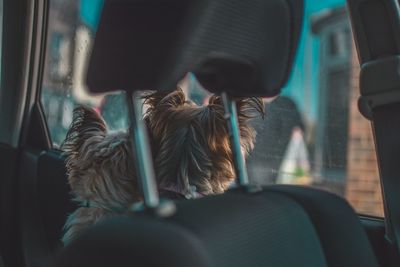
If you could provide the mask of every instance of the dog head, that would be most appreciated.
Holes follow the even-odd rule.
[[[148,107],[144,117],[150,133],[157,179],[160,189],[171,186],[177,186],[185,195],[191,193],[191,188],[196,187],[197,192],[204,194],[223,193],[235,178],[233,158],[229,137],[229,133],[226,121],[224,117],[224,110],[222,99],[215,95],[210,98],[208,105],[199,106],[187,100],[182,90],[178,89],[170,93],[153,93],[145,95],[144,104]],[[241,138],[242,153],[246,156],[253,149],[256,133],[248,121],[260,114],[264,115],[264,106],[260,98],[243,98],[237,100],[237,112]]]
[[[129,139],[127,133],[122,132],[109,134],[104,120],[91,108],[80,106],[75,109],[73,115],[73,122],[68,132],[62,148],[67,158],[66,164],[68,175],[68,182],[77,201],[88,201],[99,207],[108,209],[112,208],[121,209],[134,202],[140,200],[137,183],[133,158]]]

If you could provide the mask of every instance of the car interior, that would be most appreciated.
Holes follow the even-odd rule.
[[[0,118],[0,267],[61,266],[351,266],[400,266],[400,202],[397,197],[400,190],[398,155],[400,148],[400,126],[396,126],[400,115],[399,70],[400,56],[400,3],[396,0],[348,0],[343,3],[354,40],[354,51],[357,76],[353,79],[357,85],[355,109],[361,119],[371,124],[376,158],[383,212],[382,216],[360,213],[349,200],[320,188],[294,184],[278,184],[260,185],[251,183],[241,151],[235,100],[239,97],[254,97],[273,98],[283,92],[297,68],[297,60],[303,56],[304,25],[311,23],[308,0],[108,0],[100,1],[27,0],[2,0]],[[81,75],[90,94],[99,95],[122,91],[127,104],[127,117],[144,203],[133,207],[122,214],[94,225],[75,241],[64,247],[61,240],[66,219],[78,206],[72,199],[67,178],[65,155],[55,144],[49,115],[42,97],[49,66],[63,73],[66,66],[46,59],[57,49],[67,49],[58,34],[53,48],[49,29],[64,30],[64,26],[51,21],[52,4],[64,2],[83,9],[95,2],[102,2],[86,69]],[[174,201],[159,198],[149,142],[141,118],[140,92],[150,89],[162,92],[171,90],[189,72],[205,90],[222,96],[235,165],[236,186],[222,194],[193,199]],[[61,9],[59,16],[66,20],[78,15]],[[76,26],[74,41],[80,39],[84,28]],[[319,21],[334,14],[321,10]]]

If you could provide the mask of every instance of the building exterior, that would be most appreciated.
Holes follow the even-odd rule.
[[[316,167],[316,173],[320,175],[321,180],[319,185],[328,185],[336,192],[344,196],[359,213],[383,216],[383,209],[377,162],[372,131],[370,122],[361,115],[358,110],[359,84],[359,64],[355,47],[353,41],[346,7],[340,7],[319,13],[312,18],[312,29],[320,40],[319,81],[319,110],[315,127],[315,143],[314,160]]]
[[[350,113],[349,122],[348,155],[347,178],[347,183],[345,195],[347,199],[359,213],[371,214],[383,217],[384,213],[383,208],[383,202],[379,177],[379,173],[376,155],[375,151],[374,140],[370,122],[363,117],[359,112],[357,103],[359,95],[359,64],[356,50],[353,44],[351,59],[351,85],[350,96],[351,100],[349,109]]]
[[[313,162],[314,162],[314,171],[316,178],[320,178],[324,182],[333,185],[337,184],[337,190],[343,191],[341,187],[345,184],[346,179],[347,157],[348,130],[350,75],[351,41],[350,26],[348,22],[346,10],[343,7],[321,12],[312,17],[312,32],[319,37],[319,70],[318,77],[319,83],[318,90],[319,94],[318,101],[318,112],[315,125],[315,146]]]

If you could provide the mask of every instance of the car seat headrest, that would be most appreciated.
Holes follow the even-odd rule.
[[[150,89],[163,91],[175,89],[176,84],[188,72],[194,72],[201,84],[211,91],[216,92],[224,91],[231,95],[244,96],[272,96],[278,94],[288,78],[299,38],[303,11],[303,1],[299,0],[106,0],[95,39],[87,74],[87,85],[92,92],[103,92],[123,89],[129,91]]]

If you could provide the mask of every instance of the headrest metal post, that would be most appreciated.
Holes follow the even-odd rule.
[[[136,165],[139,183],[141,187],[145,207],[150,208],[154,208],[158,207],[160,203],[156,183],[153,162],[147,132],[142,119],[142,105],[139,94],[127,92],[126,95],[129,112],[130,128],[130,135],[133,136],[132,149],[134,152],[134,157]]]
[[[221,95],[223,101],[225,113],[224,117],[225,117],[227,123],[234,160],[234,166],[236,174],[236,178],[238,185],[243,186],[249,185],[249,181],[244,156],[241,149],[240,132],[238,120],[237,113],[236,101],[229,97],[227,93],[223,92]]]

